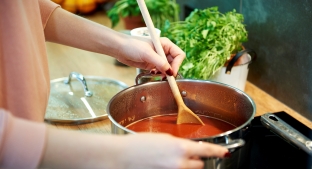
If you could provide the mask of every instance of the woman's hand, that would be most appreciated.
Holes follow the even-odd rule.
[[[204,167],[204,163],[199,157],[218,157],[220,158],[227,157],[230,155],[227,149],[223,147],[218,145],[205,142],[198,142],[171,136],[170,134],[165,134],[139,133],[141,134],[132,134],[125,136],[122,138],[125,144],[120,145],[123,152],[120,155],[121,164],[124,164],[121,168],[136,169],[180,169],[200,169]]]
[[[143,69],[148,70],[156,69],[164,74],[176,76],[180,66],[185,57],[185,53],[177,46],[173,43],[167,38],[162,37],[160,40],[165,53],[167,57],[167,60],[163,59],[160,55],[157,54],[151,40],[146,38],[138,37],[134,37],[130,36],[121,47],[117,56],[115,56],[117,60],[125,64]]]

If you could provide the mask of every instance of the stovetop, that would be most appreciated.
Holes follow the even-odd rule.
[[[247,137],[250,141],[250,153],[249,158],[251,159],[246,159],[247,163],[244,169],[277,169],[281,168],[304,169],[312,169],[312,156],[300,149],[296,146],[287,141],[283,137],[278,136],[268,129],[263,126],[260,120],[260,117],[255,117],[251,124],[251,131]],[[301,123],[284,112],[276,112],[275,115],[312,140],[312,130]]]

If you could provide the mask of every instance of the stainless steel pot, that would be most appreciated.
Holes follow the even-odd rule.
[[[203,138],[195,138],[195,140],[227,145],[228,144],[232,144],[232,140],[243,139],[244,134],[248,131],[248,127],[255,114],[255,105],[252,99],[242,91],[228,85],[211,81],[197,80],[179,79],[177,83],[185,103],[194,113],[219,119],[234,125],[237,128],[214,136]],[[153,82],[132,86],[116,94],[110,101],[107,106],[107,113],[112,125],[111,124],[112,133],[117,134],[121,134],[136,133],[124,127],[129,124],[142,119],[152,116],[166,114],[169,112],[177,112],[177,106],[174,98],[171,92],[169,85],[165,80],[160,82]],[[248,155],[244,152],[244,148],[233,150],[231,158],[225,159],[217,159],[213,158],[205,159],[205,168],[239,168],[244,161],[243,156]]]

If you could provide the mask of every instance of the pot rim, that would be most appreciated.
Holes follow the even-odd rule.
[[[178,79],[175,81],[184,81],[188,82],[189,81],[194,82],[198,82],[211,83],[220,85],[231,88],[242,95],[243,95],[248,99],[251,104],[252,108],[253,106],[253,111],[250,118],[244,123],[241,125],[231,130],[215,135],[209,137],[193,138],[188,138],[194,140],[212,139],[229,135],[239,130],[240,130],[246,126],[251,123],[251,122],[254,118],[256,111],[256,107],[255,103],[251,97],[243,91],[235,87],[222,83],[214,81],[208,80],[188,79]],[[140,132],[138,132],[132,131],[116,122],[112,116],[111,116],[109,108],[111,104],[112,101],[121,93],[126,90],[130,90],[136,87],[137,86],[145,85],[148,86],[149,84],[156,83],[167,83],[167,81],[158,81],[156,82],[152,82],[131,86],[119,92],[113,97],[111,99],[108,103],[107,108],[107,113],[108,117],[113,124],[123,130],[127,132],[132,134],[136,134]]]

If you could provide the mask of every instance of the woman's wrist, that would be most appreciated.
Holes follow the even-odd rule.
[[[123,49],[126,45],[130,45],[128,43],[128,38],[129,40],[130,36],[120,32],[115,32],[117,31],[113,32],[108,32],[108,34],[110,34],[108,38],[110,40],[104,39],[101,41],[102,43],[100,46],[100,53],[107,55],[108,55],[117,59],[120,57],[122,51],[123,53]]]

